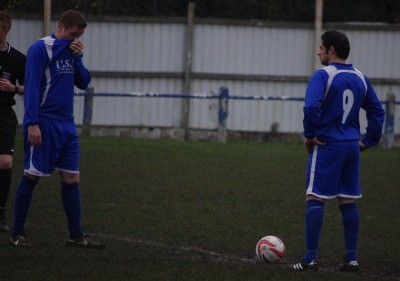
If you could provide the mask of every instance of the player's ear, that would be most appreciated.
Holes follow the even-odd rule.
[[[65,29],[65,27],[64,23],[60,22],[58,24],[58,29],[63,30]]]

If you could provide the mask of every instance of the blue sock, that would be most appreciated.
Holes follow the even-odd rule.
[[[12,232],[12,236],[17,236],[15,235],[21,234],[25,235],[24,231],[24,227],[27,216],[32,198],[33,190],[37,183],[38,182],[31,179],[24,175],[17,188],[15,196],[14,209],[14,223]]]
[[[303,259],[305,263],[309,263],[316,259],[318,248],[320,236],[320,232],[322,228],[324,216],[324,202],[317,200],[307,200],[307,205],[305,221],[306,233],[306,253]]]
[[[80,237],[84,234],[80,223],[81,217],[80,194],[79,183],[75,183],[69,184],[61,182],[61,194],[62,202],[67,218],[69,233],[71,239],[75,239]]]
[[[346,251],[346,262],[353,261],[357,261],[357,247],[359,227],[359,216],[358,209],[355,203],[346,204],[340,205],[340,207],[344,229],[344,235]]]

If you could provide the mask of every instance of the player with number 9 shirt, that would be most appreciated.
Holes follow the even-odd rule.
[[[357,250],[359,223],[359,215],[355,200],[362,196],[360,185],[360,152],[372,146],[377,145],[381,137],[384,118],[384,110],[368,78],[351,64],[346,63],[350,50],[350,44],[346,34],[333,30],[325,32],[321,37],[320,49],[317,54],[320,58],[321,64],[327,66],[314,72],[309,82],[306,93],[303,124],[306,149],[308,153],[306,188],[306,199],[307,203],[305,220],[306,238],[306,252],[302,260],[292,267],[296,270],[317,270],[318,266],[316,261],[321,228],[323,224],[324,200],[337,198],[343,221],[345,246],[345,258],[344,263],[339,269],[345,271],[358,271]],[[366,110],[367,126],[365,135],[361,138],[359,116],[361,108]]]

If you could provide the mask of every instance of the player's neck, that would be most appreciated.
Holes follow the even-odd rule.
[[[9,49],[9,45],[8,45],[7,41],[2,41],[4,42],[0,42],[0,51],[7,51]]]
[[[331,51],[333,52],[330,52],[329,57],[329,63],[337,63],[346,64],[346,60],[342,58],[338,57],[335,51]]]
[[[329,61],[329,63],[337,63],[346,64],[346,60],[342,59],[335,57],[337,58],[331,58]]]

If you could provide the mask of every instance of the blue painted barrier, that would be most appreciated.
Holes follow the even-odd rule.
[[[251,95],[233,96],[229,95],[229,90],[225,87],[220,87],[219,94],[194,94],[172,93],[141,93],[137,92],[123,93],[95,93],[92,87],[82,93],[76,93],[76,96],[84,96],[84,109],[83,120],[84,130],[86,133],[86,127],[90,127],[93,108],[93,97],[119,97],[156,98],[205,99],[218,99],[218,117],[219,125],[218,129],[219,133],[219,139],[226,139],[226,126],[228,115],[228,106],[229,100],[254,100],[283,101],[293,101],[304,102],[305,98],[301,97],[273,96],[257,96]],[[400,105],[400,101],[396,101],[394,94],[389,94],[387,100],[380,102],[385,106],[386,112],[384,132],[384,148],[391,148],[391,139],[393,138],[395,117],[394,118],[395,106]]]

